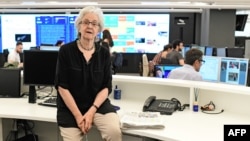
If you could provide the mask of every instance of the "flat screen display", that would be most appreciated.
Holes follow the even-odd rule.
[[[55,74],[56,70],[56,66],[58,54],[58,51],[50,50],[24,50],[24,69],[23,74],[24,80],[24,84],[28,85],[43,86],[53,86],[54,84]]]
[[[219,82],[220,68],[221,59],[220,57],[210,56],[203,56],[203,61],[204,59],[205,63],[203,63],[200,69],[199,73],[201,74],[202,78],[204,81],[215,82]]]
[[[205,51],[204,55],[209,56],[213,56],[213,49],[215,48],[207,46],[205,47]]]
[[[222,57],[226,57],[226,48],[216,48],[216,56]]]
[[[109,29],[112,35],[114,43],[114,47],[111,49],[114,51],[126,53],[157,53],[162,50],[163,46],[169,43],[169,14],[105,14],[105,28]]]
[[[243,58],[244,58],[244,54],[245,52],[244,48],[227,48],[227,57]]]
[[[27,50],[33,46],[39,46],[42,44],[50,44],[54,45],[58,40],[62,40],[66,43],[76,39],[77,35],[75,29],[74,20],[75,22],[76,15],[62,14],[2,14],[0,17],[0,25],[1,35],[5,35],[0,37],[0,50],[7,49],[14,49],[17,41],[22,41],[24,49]]]
[[[67,43],[76,39],[77,37],[77,32],[75,26],[75,20],[79,14],[2,14],[0,17],[0,51],[7,48],[11,50],[15,48],[16,41],[22,41],[23,43],[24,49],[28,50],[31,46],[37,46],[49,44],[54,45],[58,41],[56,40],[61,40]],[[163,46],[169,43],[169,14],[104,14],[104,22],[105,28],[110,30],[114,41],[114,46],[111,50],[124,53],[157,53],[162,50]]]
[[[195,45],[191,47],[194,48],[195,48],[199,50],[204,54],[205,54],[205,46],[199,46]]]
[[[185,57],[186,52],[191,49],[191,46],[184,46],[181,53],[182,53],[183,57]]]
[[[162,64],[160,65],[155,65],[154,67],[155,73],[154,71],[154,76],[158,78],[168,78],[168,75],[173,69],[178,68],[183,66],[179,65],[175,65],[167,64]]]
[[[242,85],[246,86],[247,81],[248,69],[248,65],[249,61],[248,59],[240,58],[236,58],[222,57],[221,60],[220,77],[220,82],[229,84]]]

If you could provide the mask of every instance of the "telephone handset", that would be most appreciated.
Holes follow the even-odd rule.
[[[143,111],[147,109],[145,108],[148,108],[152,102],[156,99],[156,96],[151,96],[149,97],[148,97],[144,104],[143,109]]]
[[[178,99],[174,98],[173,98],[170,100],[160,99],[156,99],[156,96],[151,96],[147,98],[144,104],[143,108],[143,112],[147,111],[154,112],[160,112],[162,114],[171,115],[174,111],[178,110],[182,110],[181,105],[181,104]]]

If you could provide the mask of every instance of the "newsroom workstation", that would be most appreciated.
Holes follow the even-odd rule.
[[[163,115],[166,120],[164,130],[123,130],[124,136],[124,140],[158,140],[171,141],[175,140],[186,141],[212,140],[219,141],[223,139],[223,124],[250,124],[249,118],[250,114],[248,109],[249,103],[249,74],[249,56],[245,56],[247,51],[246,46],[237,46],[234,41],[238,41],[235,35],[237,14],[241,12],[235,9],[227,9],[223,10],[211,9],[196,9],[192,13],[188,10],[183,12],[176,10],[176,12],[166,11],[143,10],[139,11],[133,10],[121,12],[117,9],[109,11],[106,6],[105,21],[105,25],[110,29],[113,34],[117,33],[114,50],[118,52],[122,52],[124,57],[123,66],[113,78],[113,86],[118,85],[122,92],[122,96],[121,100],[117,100],[113,99],[113,92],[110,96],[112,103],[121,107],[119,115],[126,111],[141,111],[145,100],[151,95],[155,95],[157,98],[168,99],[175,97],[183,104],[193,104],[194,94],[194,88],[200,88],[199,105],[206,105],[211,99],[216,105],[216,112],[224,109],[224,113],[212,115],[199,112],[193,112],[192,108],[188,108],[183,111],[176,111],[173,115],[169,116]],[[39,140],[60,140],[55,118],[56,118],[56,109],[53,104],[56,97],[55,90],[53,90],[53,71],[54,73],[58,48],[54,48],[55,41],[62,38],[66,43],[76,38],[73,22],[76,16],[76,12],[58,12],[54,13],[52,8],[44,12],[36,12],[36,10],[31,14],[23,13],[23,9],[17,14],[12,12],[8,13],[1,13],[1,27],[0,56],[0,64],[6,60],[3,50],[7,49],[11,50],[14,46],[16,39],[23,39],[25,49],[23,53],[24,70],[12,70],[8,71],[1,69],[1,77],[0,90],[8,91],[8,97],[16,97],[14,98],[1,98],[0,115],[1,115],[0,132],[1,132],[0,141],[5,139],[11,129],[12,119],[27,119],[35,122],[34,132],[39,135]],[[142,54],[147,54],[148,60],[151,60],[155,54],[162,50],[163,45],[177,38],[181,39],[186,43],[182,53],[193,47],[201,50],[204,54],[205,63],[200,71],[205,81],[201,83],[191,83],[188,81],[178,81],[148,77],[140,77],[138,71],[138,65],[141,60]],[[20,17],[29,23],[23,22],[16,31],[8,30],[16,24],[16,20],[21,21]],[[119,17],[126,17],[127,21],[122,27],[118,27],[119,23],[113,21],[118,21]],[[147,29],[158,31],[149,36],[140,34]],[[99,134],[95,130],[89,134],[91,139],[96,140],[95,136]],[[52,29],[66,29],[62,32],[58,30],[57,34],[51,33]],[[170,71],[167,65],[161,65],[166,73]],[[11,84],[4,82],[2,78],[12,80]],[[228,22],[230,23],[221,28],[215,24],[224,24]],[[31,29],[27,29],[26,24],[35,23],[31,27]],[[46,98],[51,98],[48,103],[43,103]],[[211,132],[214,134],[208,137],[205,133]],[[224,14],[228,21],[220,17]],[[209,27],[209,31],[205,31],[205,27]],[[124,74],[129,75],[137,75],[135,76],[123,76]],[[209,11],[211,17],[206,17]],[[126,30],[126,35],[124,35],[124,25]],[[209,121],[204,124],[204,119]],[[131,27],[132,22],[136,24]],[[158,30],[158,26],[163,27]],[[199,133],[199,135],[194,134],[194,132]],[[149,24],[148,19],[152,20]],[[242,30],[240,27],[236,30]],[[216,38],[220,38],[219,42]],[[45,97],[45,99],[39,99]]]

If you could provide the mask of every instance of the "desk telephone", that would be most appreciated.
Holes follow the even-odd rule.
[[[172,115],[173,112],[177,110],[180,110],[181,111],[185,109],[181,108],[181,104],[178,99],[174,98],[173,98],[170,100],[160,99],[156,99],[156,96],[151,96],[147,98],[144,104],[143,108],[143,112],[147,111],[154,112],[160,112],[162,114],[168,115]]]

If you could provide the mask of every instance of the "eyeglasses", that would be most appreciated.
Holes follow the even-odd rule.
[[[87,20],[83,21],[82,21],[79,23],[87,26],[91,25],[90,24],[94,27],[100,26],[100,24],[98,22],[94,21],[91,22]]]
[[[205,62],[205,60],[201,60],[203,59],[199,60],[203,65]]]

